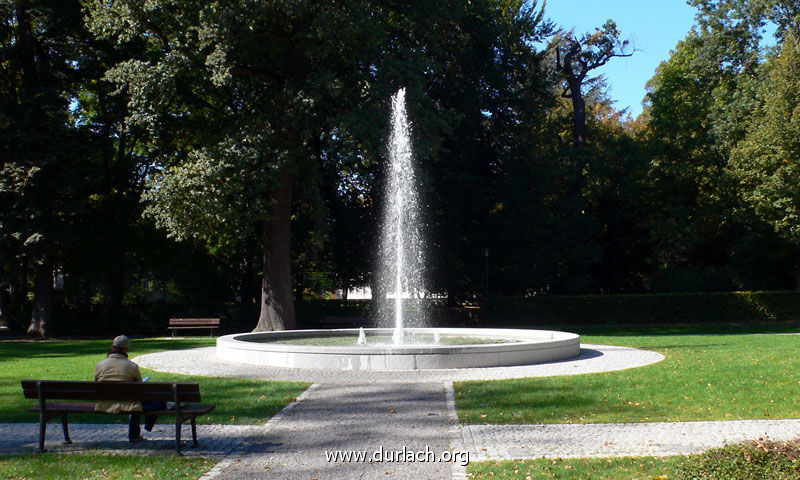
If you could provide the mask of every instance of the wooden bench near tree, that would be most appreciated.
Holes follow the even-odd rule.
[[[209,329],[209,335],[213,336],[215,330],[220,327],[220,318],[170,318],[168,329],[171,330],[173,339],[176,335],[176,331],[186,329]]]
[[[30,412],[38,412],[40,416],[39,435],[39,451],[45,451],[44,447],[47,421],[60,416],[66,444],[71,442],[68,430],[68,414],[120,414],[129,415],[136,412],[109,413],[95,410],[96,402],[106,400],[117,401],[172,402],[173,408],[157,410],[147,410],[146,415],[175,416],[175,446],[177,454],[181,454],[181,428],[183,423],[190,421],[192,434],[193,446],[198,446],[196,427],[196,418],[213,410],[217,406],[213,404],[187,404],[201,401],[199,384],[195,382],[111,382],[44,380],[21,380],[24,398],[39,400],[39,405],[29,408]]]

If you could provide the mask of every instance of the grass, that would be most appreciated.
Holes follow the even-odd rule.
[[[665,336],[624,336],[582,337],[582,343],[623,345],[657,351],[665,355],[666,360],[649,366],[620,371],[586,375],[533,378],[492,381],[455,382],[455,391],[459,420],[465,424],[589,423],[796,418],[800,399],[800,357],[794,354],[800,346],[800,335],[669,335]]]
[[[138,456],[95,455],[87,454],[57,454],[46,453],[33,455],[0,455],[0,478],[33,480],[40,479],[128,479],[132,480],[177,478],[196,479],[213,467],[217,460],[213,459],[159,455],[146,457]]]
[[[492,461],[470,463],[467,470],[473,479],[511,480],[526,479],[536,480],[541,479],[619,480],[648,479],[673,479],[678,465],[687,458],[683,456],[671,456],[667,457],[634,457],[612,458],[549,459]]]
[[[110,343],[109,339],[97,340],[52,341],[44,342],[6,341],[0,343],[0,422],[38,422],[38,414],[28,413],[27,409],[36,402],[22,398],[20,379],[46,379],[89,380],[93,378],[94,365],[106,356]],[[218,406],[214,411],[198,418],[198,423],[243,424],[263,424],[306,389],[311,384],[299,382],[267,381],[184,375],[156,372],[142,368],[143,376],[151,375],[153,381],[199,381],[204,403],[213,403]],[[213,345],[214,340],[207,338],[188,339],[132,339],[131,356],[173,349],[190,348]],[[128,423],[125,415],[76,415],[73,421],[77,423]]]

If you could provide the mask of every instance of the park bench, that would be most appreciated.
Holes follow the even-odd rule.
[[[174,338],[177,330],[188,329],[203,329],[208,328],[210,331],[210,336],[213,336],[214,330],[218,328],[220,324],[220,318],[170,318],[168,329],[172,331],[172,337]]]
[[[200,404],[188,405],[189,402],[198,402],[201,400],[198,382],[116,382],[37,380],[21,380],[24,398],[39,400],[39,405],[28,409],[32,412],[38,412],[40,416],[39,437],[39,451],[45,451],[44,445],[47,423],[52,418],[61,417],[64,438],[66,443],[71,443],[68,430],[68,414],[111,414],[95,410],[96,402],[106,400],[114,401],[173,402],[175,407],[169,409],[146,411],[146,415],[165,416],[175,416],[175,446],[177,453],[181,454],[181,425],[190,420],[193,440],[193,446],[197,446],[196,417],[207,413],[214,409],[216,405],[210,404]],[[122,412],[114,414],[128,414],[140,412]]]

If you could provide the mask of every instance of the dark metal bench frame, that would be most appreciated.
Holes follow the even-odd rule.
[[[38,412],[40,416],[39,435],[39,451],[46,451],[44,447],[47,423],[51,418],[61,417],[65,443],[71,443],[68,430],[68,414],[142,414],[160,416],[175,415],[175,446],[177,454],[181,454],[181,425],[190,420],[193,440],[193,446],[198,446],[196,427],[196,417],[212,411],[216,405],[210,404],[184,405],[189,402],[197,402],[201,400],[198,382],[104,382],[82,381],[40,380],[21,380],[24,398],[39,400],[39,405],[28,409],[32,412]],[[120,401],[155,401],[174,402],[174,408],[142,412],[127,412],[111,413],[94,410],[96,402],[101,400]],[[53,402],[52,400],[73,400]]]
[[[170,318],[168,328],[172,333],[172,337],[174,338],[176,334],[176,330],[187,329],[201,329],[210,328],[210,336],[213,336],[214,330],[218,328],[220,324],[220,318]]]

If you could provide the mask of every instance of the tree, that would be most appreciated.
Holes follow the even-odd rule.
[[[543,14],[534,1],[527,5],[520,2],[452,2],[448,17],[435,29],[425,29],[426,43],[442,45],[430,53],[433,74],[426,79],[424,94],[426,110],[412,107],[411,113],[424,181],[422,196],[427,223],[430,261],[427,269],[429,289],[446,294],[451,306],[460,300],[482,298],[485,290],[485,265],[482,253],[486,247],[491,253],[490,267],[502,270],[504,265],[518,261],[506,256],[497,241],[502,232],[496,230],[495,212],[509,194],[504,181],[516,159],[536,151],[543,139],[531,131],[544,122],[546,107],[553,101],[543,56],[529,47],[529,43],[541,40],[551,33],[551,25],[543,20]]]
[[[726,250],[715,237],[719,235],[721,222],[718,216],[729,209],[719,206],[719,183],[726,160],[714,141],[710,117],[714,99],[711,93],[719,82],[718,65],[714,59],[703,54],[703,40],[695,32],[691,32],[686,39],[678,44],[668,60],[662,63],[649,83],[644,114],[648,124],[641,134],[648,147],[651,160],[650,175],[655,194],[653,199],[654,217],[653,234],[657,255],[656,262],[661,269],[689,268],[701,269],[709,263],[718,264],[725,261],[719,257]]]
[[[779,55],[770,60],[765,67],[765,77],[759,91],[763,103],[754,111],[748,123],[746,136],[737,146],[732,155],[731,170],[740,183],[740,190],[744,198],[754,209],[756,214],[767,222],[784,238],[800,246],[800,190],[797,179],[800,174],[800,43],[796,26],[784,32],[784,39]],[[800,289],[800,266],[798,266],[797,285]]]
[[[13,258],[2,259],[19,271],[33,267],[33,306],[27,333],[30,337],[47,337],[53,328],[53,271],[61,259],[64,245],[76,236],[86,171],[82,162],[84,140],[70,120],[69,99],[74,98],[77,79],[75,64],[78,42],[83,26],[79,4],[72,2],[49,1],[32,3],[25,0],[1,2],[0,55],[4,72],[0,83],[0,151],[4,161],[0,176],[0,232],[4,248],[8,246]]]
[[[194,237],[204,241],[213,249],[239,248],[258,230],[263,251],[261,311],[256,331],[295,327],[290,266],[290,226],[294,194],[299,173],[316,171],[304,166],[315,160],[313,139],[331,126],[330,119],[357,102],[368,66],[363,56],[373,53],[374,23],[369,5],[361,2],[336,2],[322,6],[303,2],[245,4],[221,1],[201,5],[178,2],[95,2],[90,19],[95,31],[119,41],[135,35],[147,42],[148,52],[145,58],[119,63],[107,76],[132,92],[130,123],[146,127],[156,140],[149,153],[158,168],[144,197],[147,215],[177,239]]]
[[[608,20],[603,26],[592,33],[587,33],[577,37],[571,32],[559,31],[551,43],[555,56],[555,69],[566,84],[562,96],[570,99],[573,107],[573,141],[576,148],[584,148],[587,142],[586,119],[586,104],[583,94],[582,89],[597,79],[589,77],[590,72],[608,63],[614,57],[627,57],[633,54],[628,40],[621,40],[619,31],[614,20]]]
[[[647,102],[642,119],[647,123],[642,136],[649,146],[652,163],[651,176],[656,194],[653,204],[658,208],[653,232],[656,243],[656,260],[659,266],[652,287],[670,289],[677,285],[693,289],[770,288],[787,283],[779,275],[787,247],[786,243],[765,227],[764,222],[742,205],[735,176],[731,176],[730,162],[733,149],[746,135],[751,116],[760,102],[761,66],[766,50],[761,41],[770,19],[782,25],[775,13],[792,11],[791,2],[774,1],[698,0],[690,3],[698,7],[698,24],[676,48],[669,60],[662,64],[648,86]],[[758,266],[748,259],[756,251],[762,256]]]
[[[591,242],[600,250],[599,257],[588,269],[597,291],[603,293],[625,293],[642,292],[650,286],[648,281],[653,269],[653,239],[650,234],[653,223],[653,197],[652,185],[649,178],[650,160],[645,142],[637,135],[636,126],[629,115],[612,107],[610,99],[606,98],[594,103],[590,116],[589,130],[594,142],[587,148],[591,153],[587,166],[585,194],[586,215],[591,221]]]

